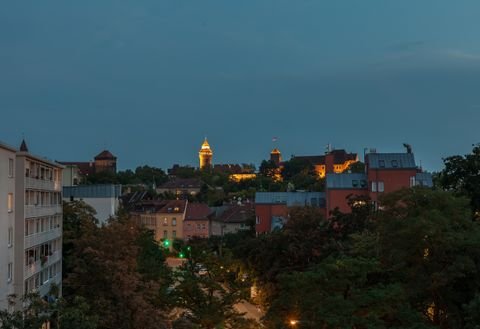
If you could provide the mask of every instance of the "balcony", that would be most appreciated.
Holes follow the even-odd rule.
[[[32,235],[25,237],[25,244],[24,248],[27,249],[32,247],[46,242],[52,240],[56,239],[61,237],[62,233],[62,231],[61,226],[57,228],[44,232]]]
[[[50,180],[38,179],[31,177],[25,177],[25,187],[28,189],[33,189],[49,191],[55,191],[60,192],[61,190],[61,185],[59,181]]]
[[[35,206],[27,205],[29,206],[25,206],[25,218],[41,217],[46,216],[51,216],[57,214],[62,213],[62,206],[60,205],[44,206]]]
[[[61,250],[58,250],[48,257],[46,262],[42,265],[40,260],[37,261],[31,264],[24,267],[24,279],[26,279],[39,272],[49,266],[61,260],[62,256],[62,254]]]
[[[44,296],[48,294],[50,291],[51,286],[52,284],[56,284],[57,286],[61,286],[62,281],[61,278],[61,273],[57,273],[54,277],[50,278],[49,280],[45,282],[38,288],[38,292],[40,296]]]

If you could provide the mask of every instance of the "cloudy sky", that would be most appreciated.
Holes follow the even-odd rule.
[[[403,151],[402,142],[412,144],[417,160],[428,170],[439,170],[442,166],[442,156],[468,153],[472,144],[479,142],[480,104],[480,0],[423,0],[356,0],[346,1],[302,0],[124,0],[86,0],[78,1],[10,1],[2,3],[0,15],[0,141],[18,146],[24,133],[33,153],[64,161],[88,160],[105,148],[118,155],[121,169],[147,164],[166,168],[175,163],[196,165],[197,152],[205,135],[214,149],[216,163],[260,163],[273,147],[272,136],[279,137],[277,144],[286,159],[293,155],[322,154],[327,144],[362,154],[365,146],[388,152]]]

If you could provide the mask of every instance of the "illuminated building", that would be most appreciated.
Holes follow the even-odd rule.
[[[333,173],[341,173],[347,170],[350,165],[358,161],[358,156],[354,153],[347,153],[345,150],[341,149],[339,150],[333,150],[328,152],[324,155],[316,156],[295,156],[294,158],[308,161],[313,165],[319,177],[324,178],[326,174]]]
[[[276,148],[275,148],[271,151],[270,156],[270,160],[278,166],[279,166],[282,161],[282,159],[281,152]]]
[[[212,167],[213,151],[212,151],[208,142],[207,138],[206,137],[203,143],[199,152],[199,159],[200,169],[210,168]]]

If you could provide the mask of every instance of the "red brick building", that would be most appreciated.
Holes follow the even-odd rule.
[[[343,212],[349,212],[348,198],[354,196],[365,196],[372,200],[373,204],[376,205],[380,195],[393,192],[403,188],[407,188],[419,185],[429,187],[433,186],[431,175],[423,172],[415,163],[414,154],[410,152],[404,153],[370,153],[365,155],[365,174],[354,174],[350,173],[336,174],[327,174],[326,187],[327,215],[336,208]]]

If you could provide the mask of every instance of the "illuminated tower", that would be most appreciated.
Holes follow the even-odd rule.
[[[277,148],[276,148],[272,150],[270,154],[270,160],[276,164],[278,167],[282,160],[281,153]]]
[[[203,143],[199,152],[200,169],[202,169],[207,168],[212,166],[212,163],[213,153],[207,140],[207,138],[206,137]]]

